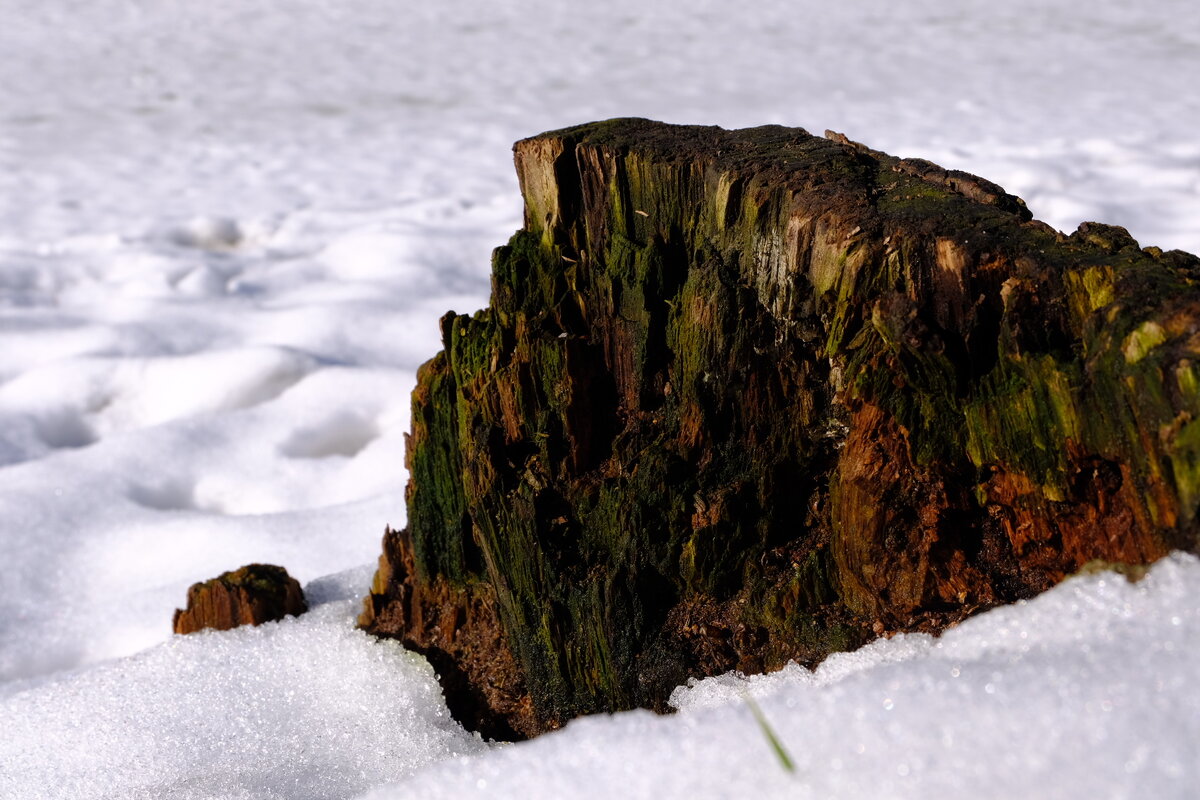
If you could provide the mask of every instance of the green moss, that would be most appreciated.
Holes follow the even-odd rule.
[[[1081,433],[1078,400],[1081,378],[1077,368],[1064,369],[1052,356],[1042,355],[1019,359],[1004,359],[997,368],[982,381],[976,394],[964,407],[967,438],[965,451],[977,467],[992,463],[1003,465],[1007,470],[1028,475],[1035,484],[1042,486],[1049,499],[1061,499],[1067,491],[1067,457],[1062,447],[1064,440],[1080,441]]]
[[[412,488],[408,497],[408,516],[418,570],[424,576],[443,575],[460,584],[469,578],[466,548],[470,536],[466,497],[464,493],[458,386],[446,356],[441,354],[420,369],[413,401],[413,431],[408,452]]]
[[[244,587],[250,591],[264,595],[286,592],[290,578],[285,568],[264,564],[250,564],[233,571],[226,572],[214,579],[204,582],[204,586],[208,587],[218,584],[235,587]]]
[[[1200,420],[1192,419],[1188,414],[1177,428],[1166,427],[1167,453],[1172,469],[1172,474],[1178,490],[1180,507],[1185,517],[1189,522],[1195,519],[1200,509]]]
[[[1153,320],[1148,320],[1135,329],[1126,339],[1122,350],[1126,361],[1130,364],[1135,364],[1143,359],[1153,349],[1167,341],[1167,334],[1159,323]]]
[[[1194,407],[1200,406],[1200,371],[1191,359],[1182,359],[1176,365],[1174,371],[1177,389],[1185,406]]]
[[[1116,298],[1115,278],[1113,268],[1108,265],[1098,265],[1081,269],[1071,270],[1066,275],[1066,282],[1072,303],[1074,315],[1078,319],[1083,319],[1100,309],[1112,303]]]

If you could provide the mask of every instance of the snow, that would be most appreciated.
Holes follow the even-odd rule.
[[[135,656],[47,682],[11,697],[5,704],[5,738],[0,741],[1,789],[12,798],[194,798],[223,797],[318,798],[342,795],[406,776],[432,762],[483,750],[486,745],[451,721],[434,674],[426,661],[393,642],[376,641],[351,627],[369,571],[358,569],[308,585],[314,608],[302,617],[229,632],[177,637]]]
[[[666,719],[638,713],[577,721],[562,732],[519,747],[488,748],[449,723],[423,661],[352,631],[355,601],[366,589],[384,525],[403,525],[403,441],[416,367],[439,348],[437,318],[450,309],[466,313],[487,303],[489,252],[521,224],[521,207],[508,149],[516,138],[591,119],[625,115],[734,126],[776,123],[840,131],[873,147],[979,173],[1025,198],[1036,216],[1068,231],[1087,218],[1126,226],[1142,243],[1200,251],[1200,6],[1183,0],[1079,5],[1060,0],[864,2],[615,2],[568,5],[547,0],[250,4],[226,0],[181,5],[160,0],[0,0],[0,546],[0,797],[308,797],[493,795],[832,796],[1189,796],[1196,779],[1197,706],[1185,687],[1195,676],[1198,563],[1176,557],[1135,587],[1111,576],[1086,578],[1022,607],[988,613],[937,641],[904,636],[828,662],[812,677],[799,669],[743,683],[729,676],[678,691],[681,713]],[[285,565],[320,602],[310,616],[253,630],[173,639],[169,621],[190,583],[255,560]],[[798,765],[794,776],[780,770],[741,697],[752,692]]]
[[[978,616],[936,640],[926,635],[902,635],[827,660],[814,674],[795,666],[765,677],[721,676],[678,688],[672,699],[680,714],[663,719],[646,712],[578,720],[554,735],[505,751],[440,763],[407,782],[370,793],[370,800],[460,798],[656,797],[917,798],[961,797],[1000,798],[1190,797],[1200,776],[1200,702],[1191,690],[1200,649],[1199,560],[1177,556],[1160,564],[1137,586],[1112,573],[1073,580],[1028,603]],[[746,698],[756,702],[795,765],[794,773],[783,768],[754,719]]]
[[[814,673],[795,666],[767,676],[726,675],[679,687],[671,700],[680,712],[668,718],[641,711],[576,720],[559,732],[514,747],[489,746],[451,722],[428,663],[391,642],[375,641],[350,627],[369,569],[361,568],[307,584],[314,609],[302,617],[255,628],[172,638],[137,655],[26,685],[0,702],[5,737],[0,739],[0,791],[6,797],[320,798],[362,796],[370,800],[461,798],[655,797],[659,799],[773,797],[1190,798],[1200,777],[1200,699],[1194,691],[1195,665],[1200,657],[1200,559],[1179,554],[1161,562],[1136,585],[1111,572],[1078,577],[1031,601],[975,617],[939,638],[904,634],[829,659]],[[747,698],[757,703],[796,767],[785,770],[752,716]]]

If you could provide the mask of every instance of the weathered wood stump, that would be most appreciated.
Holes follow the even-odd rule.
[[[1031,218],[1023,203],[986,180],[869,150],[838,135],[772,127],[735,131],[618,119],[545,134],[514,147],[526,208],[525,227],[495,253],[492,303],[472,316],[449,314],[441,322],[445,349],[420,369],[409,448],[408,528],[385,534],[384,556],[360,623],[430,655],[459,718],[491,735],[530,736],[585,713],[643,706],[663,710],[671,689],[692,676],[777,669],[791,658],[810,665],[883,632],[941,629],[977,611],[1043,591],[1091,560],[1144,564],[1175,548],[1197,548],[1200,474],[1200,258],[1139,246],[1123,229],[1088,222],[1068,237]]]
[[[173,621],[174,633],[187,634],[207,628],[226,630],[243,625],[258,625],[264,622],[279,620],[288,615],[299,615],[308,610],[300,584],[283,567],[261,564],[250,564],[207,581],[194,584],[188,589],[186,609],[176,609]]]

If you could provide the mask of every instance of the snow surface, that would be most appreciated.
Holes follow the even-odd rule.
[[[765,677],[722,676],[677,689],[671,700],[681,713],[667,719],[645,712],[577,720],[560,732],[508,750],[439,764],[409,782],[368,794],[371,800],[487,797],[537,800],[567,797],[726,798],[1101,798],[1194,797],[1200,774],[1200,700],[1193,691],[1200,648],[1200,560],[1176,556],[1161,563],[1137,586],[1112,573],[1073,580],[1026,604],[975,617],[937,640],[925,635],[903,635],[829,658],[813,673],[795,666]],[[744,698],[753,697],[794,763],[794,773],[782,768]]]
[[[0,789],[13,798],[285,798],[339,797],[407,776],[420,767],[461,754],[482,752],[486,745],[452,721],[429,663],[392,642],[378,641],[352,628],[369,570],[357,569],[307,585],[314,608],[300,618],[227,632],[175,637],[140,654],[59,678],[12,696],[4,703],[4,738],[0,740]]]
[[[1196,620],[1200,564],[1175,558],[1138,586],[1092,577],[1022,607],[990,613],[936,642],[905,636],[829,662],[813,677],[797,669],[742,685],[730,677],[679,690],[680,715],[587,719],[529,745],[491,749],[451,725],[421,661],[352,631],[353,599],[365,591],[384,525],[403,525],[403,441],[415,368],[438,349],[438,316],[486,304],[490,251],[520,225],[521,209],[508,149],[516,138],[591,119],[630,115],[731,127],[769,123],[838,130],[873,147],[978,173],[1025,197],[1035,215],[1066,231],[1088,218],[1126,226],[1142,243],[1200,251],[1200,6],[1190,0],[1078,4],[1061,0],[861,2],[635,2],[296,0],[280,5],[221,0],[0,0],[0,709],[0,797],[353,797],[380,785],[379,797],[492,795],[821,796],[1193,796],[1197,770]],[[321,603],[310,616],[254,630],[172,639],[169,619],[191,583],[255,560],[284,564]],[[778,769],[740,694],[754,693],[799,767],[794,777]]]

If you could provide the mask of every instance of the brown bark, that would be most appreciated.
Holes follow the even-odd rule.
[[[300,585],[284,568],[271,565],[251,564],[204,582],[193,584],[188,591],[186,609],[176,609],[173,620],[173,631],[178,634],[190,634],[206,628],[226,630],[243,625],[255,625],[303,613],[308,609]]]

